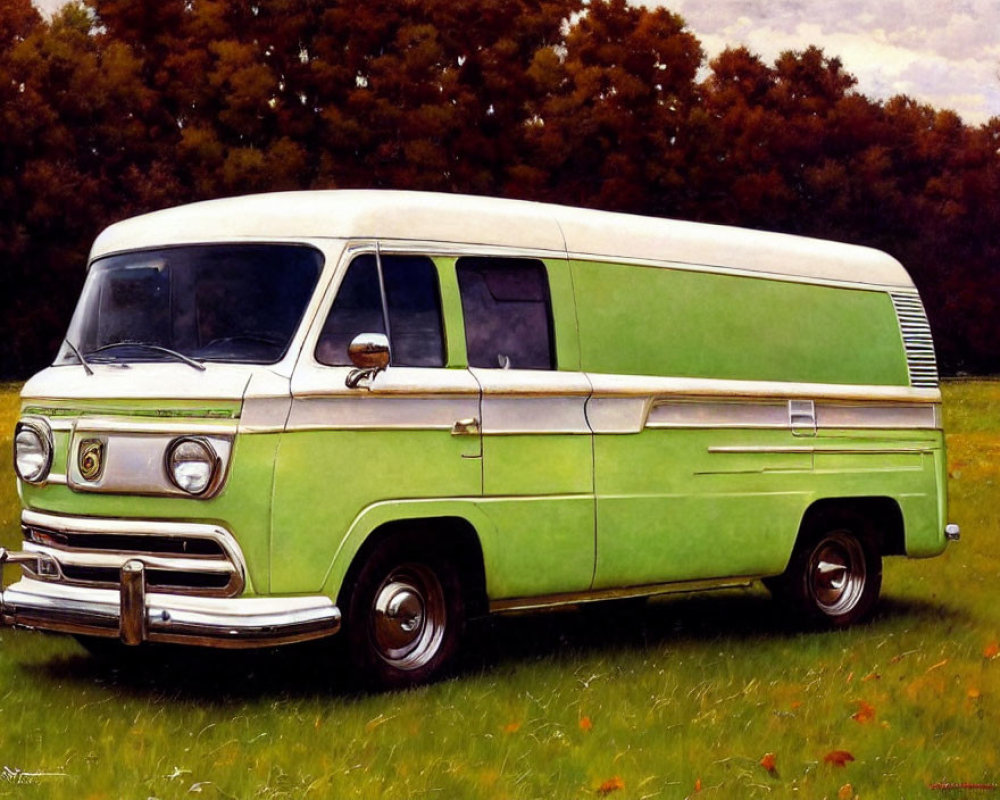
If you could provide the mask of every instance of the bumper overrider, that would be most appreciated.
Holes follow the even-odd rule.
[[[207,558],[175,558],[103,549],[97,553],[36,544],[28,540],[23,551],[12,552],[0,547],[0,577],[6,564],[22,566],[24,576],[0,593],[0,620],[7,625],[82,635],[120,638],[125,644],[136,645],[149,641],[236,648],[260,647],[310,640],[334,634],[339,630],[341,613],[331,599],[322,595],[266,597],[202,596],[151,589],[149,578],[169,574],[170,569],[189,565],[214,567]],[[64,517],[25,511],[21,519],[26,531],[52,531],[76,543],[98,535],[103,543],[124,529],[141,531],[139,535],[201,535],[204,527],[182,523],[141,522]],[[112,569],[117,586],[108,586],[106,581],[98,586],[80,585],[66,576],[83,561],[90,570],[100,569],[104,579]]]

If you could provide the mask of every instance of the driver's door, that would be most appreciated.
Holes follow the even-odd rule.
[[[455,436],[452,432],[457,422],[479,418],[480,390],[475,378],[465,368],[449,368],[442,318],[440,282],[435,262],[427,256],[368,252],[355,255],[348,263],[314,346],[301,356],[291,383],[291,410],[277,454],[271,552],[271,592],[318,591],[338,545],[360,513],[378,502],[439,497],[478,497],[482,492],[481,446],[479,436]],[[388,369],[350,389],[346,384],[352,370],[347,347],[358,334],[384,334],[390,341],[391,362]]]

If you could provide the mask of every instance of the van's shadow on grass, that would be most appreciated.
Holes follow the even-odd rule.
[[[811,630],[799,623],[764,591],[723,591],[715,594],[680,595],[652,600],[643,605],[628,601],[594,604],[579,611],[516,617],[496,617],[483,621],[478,631],[474,630],[466,652],[467,667],[485,671],[503,665],[509,667],[523,661],[554,656],[572,658],[625,649],[693,647],[726,641],[735,646],[778,640],[792,640],[803,636],[818,637],[839,635],[837,631]],[[959,623],[966,617],[961,611],[933,602],[913,598],[901,599],[882,597],[873,620],[855,627],[860,631],[871,631],[873,635],[924,623]]]
[[[642,604],[631,601],[601,603],[561,612],[492,617],[471,622],[456,672],[458,679],[507,671],[540,659],[563,659],[568,663],[598,655],[613,658],[616,652],[663,647],[671,648],[726,643],[735,646],[807,636],[838,635],[821,631],[804,632],[762,591],[728,591],[715,594],[670,597]],[[365,694],[346,666],[336,639],[268,650],[231,651],[181,647],[125,648],[101,658],[83,652],[23,665],[22,672],[36,676],[39,672],[58,683],[100,684],[118,692],[221,705],[261,698],[350,698]],[[922,624],[962,624],[963,612],[930,600],[884,598],[873,621],[859,628],[877,635]]]

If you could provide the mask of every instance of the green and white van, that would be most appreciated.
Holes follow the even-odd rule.
[[[959,530],[946,522],[945,452],[934,350],[921,300],[905,270],[888,255],[859,247],[752,231],[498,199],[385,191],[332,191],[271,194],[210,201],[153,213],[111,225],[95,242],[80,302],[55,363],[25,384],[15,438],[24,549],[0,554],[23,573],[1,596],[4,623],[138,644],[148,641],[243,647],[295,642],[340,633],[357,668],[384,685],[406,685],[428,679],[445,668],[471,615],[747,584],[760,578],[789,609],[826,625],[843,626],[868,615],[878,598],[883,556],[933,557]]]

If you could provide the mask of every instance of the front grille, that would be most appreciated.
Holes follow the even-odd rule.
[[[178,592],[190,594],[199,589],[209,590],[208,594],[223,593],[230,581],[229,576],[221,573],[217,574],[153,569],[147,569],[145,573],[147,589],[151,591]],[[63,574],[70,583],[108,588],[120,586],[120,568],[98,567],[77,567],[63,564],[62,569]]]
[[[146,583],[149,590],[177,594],[207,596],[234,596],[242,591],[244,583],[243,573],[235,545],[227,534],[210,526],[186,526],[174,523],[151,524],[165,532],[138,533],[125,530],[113,532],[103,530],[87,531],[85,525],[44,525],[25,522],[22,526],[26,549],[50,556],[58,565],[57,571],[50,564],[37,570],[29,563],[21,566],[33,578],[96,588],[119,588],[121,567],[129,560],[140,560],[145,566]],[[197,530],[184,531],[185,527]]]
[[[939,384],[936,360],[931,332],[925,311],[918,295],[898,292],[894,292],[890,294],[897,316],[905,350],[911,385],[916,388],[937,388]]]
[[[33,531],[31,541],[69,549],[84,549],[96,551],[121,552],[136,554],[148,553],[152,554],[195,555],[214,557],[225,557],[225,552],[218,542],[210,539],[185,537],[171,537],[131,534],[71,533],[48,530],[38,527],[28,529]]]

